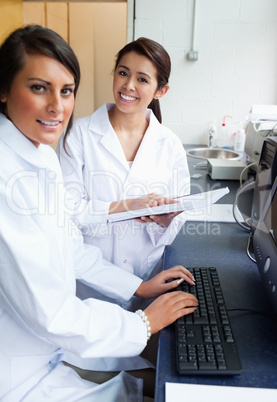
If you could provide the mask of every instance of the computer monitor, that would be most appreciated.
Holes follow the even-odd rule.
[[[256,261],[261,277],[263,283],[275,310],[277,313],[277,177],[275,180],[266,202],[265,207],[258,222],[257,226],[253,235],[253,245]]]
[[[274,181],[277,175],[277,137],[267,137],[264,141],[260,158],[257,170],[254,190],[253,197],[251,213],[251,221],[250,225],[252,234],[254,232],[261,216],[263,212],[266,200],[272,187]]]

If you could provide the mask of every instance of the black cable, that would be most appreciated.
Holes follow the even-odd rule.
[[[233,206],[233,215],[236,222],[245,230],[249,232],[250,232],[250,222],[249,224],[246,222],[244,223],[240,222],[236,214],[236,208],[239,210],[237,205],[239,196],[244,192],[250,189],[253,189],[255,185],[255,181],[254,181],[247,183],[247,184],[239,189],[236,194],[235,200]],[[250,221],[250,219],[248,220]]]

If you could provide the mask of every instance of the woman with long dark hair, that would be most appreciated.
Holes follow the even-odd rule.
[[[0,398],[2,402],[17,401],[110,401],[142,401],[142,382],[123,372],[101,386],[80,378],[73,369],[63,364],[64,352],[69,351],[83,358],[114,356],[136,356],[144,349],[150,336],[182,315],[193,312],[198,302],[193,296],[176,292],[160,296],[143,312],[132,313],[125,311],[117,305],[92,299],[82,301],[76,297],[76,278],[84,281],[110,297],[121,297],[127,300],[133,294],[144,297],[153,297],[177,286],[178,278],[189,280],[186,271],[180,267],[173,268],[169,273],[146,282],[103,260],[100,249],[83,243],[83,238],[67,214],[62,176],[57,156],[51,147],[70,126],[73,116],[74,102],[80,78],[79,64],[71,48],[60,36],[51,30],[37,26],[28,26],[14,31],[0,47],[0,223]],[[123,288],[120,281],[126,281],[128,275],[128,286]],[[169,278],[174,279],[172,283],[166,283]]]
[[[111,223],[108,218],[110,214],[127,211],[137,210],[146,207],[159,206],[174,202],[173,198],[190,193],[190,178],[185,151],[179,138],[161,123],[160,99],[167,94],[171,65],[170,57],[162,45],[148,38],[139,38],[123,47],[117,55],[113,72],[113,87],[114,103],[106,103],[90,116],[75,120],[73,127],[66,139],[65,150],[61,141],[57,149],[67,190],[71,193],[75,205],[72,209],[73,219],[82,232],[86,243],[97,246],[102,250],[104,258],[147,281],[162,271],[162,260],[165,246],[171,243],[185,222],[184,214],[178,213],[144,216],[134,219]],[[143,353],[144,358],[124,359],[100,359],[91,363],[87,366],[105,370],[152,368],[155,363],[157,342],[154,346],[154,338]],[[134,297],[126,302],[116,298],[116,302],[131,311],[144,308],[149,304],[149,300]],[[77,295],[82,299],[93,297],[108,300],[104,295],[92,290],[78,280],[77,285]],[[122,282],[123,287],[128,286],[128,282]],[[77,366],[79,361],[72,360]]]
[[[75,207],[72,212],[75,221],[83,233],[85,242],[100,247],[106,259],[114,263],[146,280],[161,270],[161,259],[166,245],[171,243],[184,223],[184,215],[175,213],[149,216],[115,223],[108,223],[109,214],[132,210],[174,202],[171,198],[190,193],[190,178],[185,151],[179,138],[170,130],[161,124],[161,113],[159,101],[167,92],[171,66],[170,57],[164,48],[158,43],[147,38],[140,38],[123,47],[117,55],[113,76],[113,93],[115,102],[105,104],[92,115],[76,120],[67,140],[66,150],[60,144],[58,152],[66,186],[74,199]],[[126,307],[133,309],[137,307],[137,300],[133,299]],[[79,286],[80,295],[86,296],[85,287]]]

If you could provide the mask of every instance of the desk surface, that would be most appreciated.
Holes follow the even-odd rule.
[[[262,285],[257,266],[249,258],[246,253],[247,242],[249,234],[236,223],[221,223],[187,222],[172,244],[166,248],[164,265],[165,269],[178,264],[186,266],[215,266],[218,271],[226,304],[229,311],[230,318],[243,369],[243,373],[239,376],[179,376],[176,371],[174,327],[170,326],[161,331],[158,355],[156,378],[156,389],[155,402],[165,402],[165,383],[169,382],[234,386],[272,388],[277,388],[277,318]],[[229,186],[231,193],[218,202],[232,203],[237,189],[239,185],[238,181],[212,181],[204,171],[195,171],[193,166],[200,160],[188,158],[191,174],[200,172],[203,176],[199,179],[192,179],[192,192],[206,191],[224,186]],[[265,312],[271,314],[261,314],[257,312]]]

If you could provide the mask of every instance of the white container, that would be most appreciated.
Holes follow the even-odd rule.
[[[218,141],[218,146],[220,147],[224,147],[229,148],[233,147],[233,141],[232,128],[231,126],[227,126],[223,123],[220,129]]]
[[[241,128],[235,133],[234,146],[234,150],[240,152],[244,152],[245,144],[245,139],[246,137],[245,130]]]

